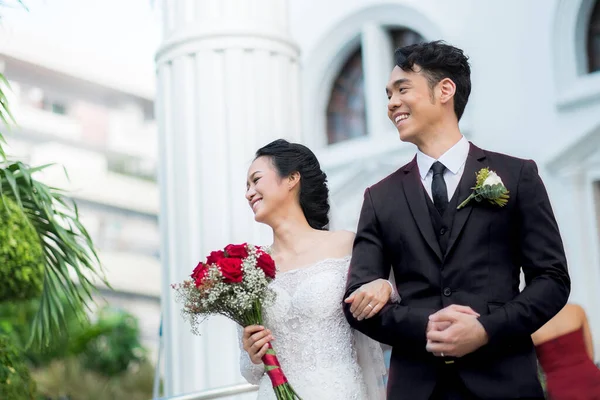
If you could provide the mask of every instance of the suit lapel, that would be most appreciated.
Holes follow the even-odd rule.
[[[476,174],[481,168],[485,168],[484,159],[485,161],[485,153],[479,148],[471,143],[468,157],[466,161],[465,168],[457,189],[458,200],[457,205],[462,203],[471,193],[476,181]],[[446,251],[445,256],[449,254],[461,233],[472,211],[473,202],[469,202],[466,206],[456,211],[453,221],[451,233]]]
[[[422,235],[425,240],[441,261],[442,255],[431,221],[425,197],[425,192],[421,180],[415,157],[411,163],[405,168],[404,173],[406,174],[403,186],[404,192],[411,212]]]

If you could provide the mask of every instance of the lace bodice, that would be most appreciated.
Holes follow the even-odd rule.
[[[271,330],[274,338],[272,344],[287,378],[303,400],[335,399],[346,400],[362,400],[367,398],[365,385],[361,369],[358,364],[354,332],[347,322],[342,310],[342,304],[350,256],[343,258],[322,260],[311,266],[284,272],[278,272],[277,277],[270,285],[277,295],[275,302],[264,310],[264,325]],[[241,349],[241,373],[251,383],[260,385],[258,399],[275,399],[270,380],[264,372],[264,366],[253,364],[246,352]]]

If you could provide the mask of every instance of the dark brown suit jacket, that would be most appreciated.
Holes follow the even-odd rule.
[[[426,351],[426,328],[429,315],[451,304],[467,305],[481,314],[480,321],[489,336],[489,343],[476,351],[456,360],[454,365],[467,388],[481,399],[543,398],[542,389],[538,380],[536,358],[530,335],[556,314],[566,303],[570,290],[570,281],[562,242],[546,191],[533,162],[483,150],[471,144],[463,175],[457,190],[459,204],[471,193],[477,171],[486,167],[496,172],[511,194],[506,206],[500,207],[486,202],[472,202],[455,213],[446,252],[442,254],[434,231],[415,159],[386,178],[366,190],[355,241],[348,279],[346,296],[364,284],[379,278],[387,279],[392,268],[401,300],[400,304],[388,304],[372,319],[356,321],[349,311],[349,305],[344,305],[345,315],[352,326],[376,340],[393,346],[387,398],[413,400],[428,399],[443,371],[442,360]],[[519,291],[520,271],[522,267],[527,284],[523,292]]]

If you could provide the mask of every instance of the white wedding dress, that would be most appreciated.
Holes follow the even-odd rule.
[[[383,377],[386,372],[380,345],[350,327],[343,314],[342,305],[350,256],[343,258],[322,260],[311,266],[284,272],[277,272],[276,278],[270,285],[277,295],[275,302],[264,309],[264,326],[271,330],[274,338],[272,342],[283,371],[293,388],[303,400],[369,400],[386,399]],[[249,383],[259,385],[258,400],[276,399],[270,379],[264,372],[264,366],[253,364],[245,351],[241,348],[241,373]]]

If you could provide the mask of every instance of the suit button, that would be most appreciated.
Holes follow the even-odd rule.
[[[446,227],[442,227],[440,230],[440,235],[444,235],[447,231],[447,228]]]
[[[447,287],[443,289],[443,292],[444,296],[449,297],[451,296],[452,292],[453,291],[449,288]]]

